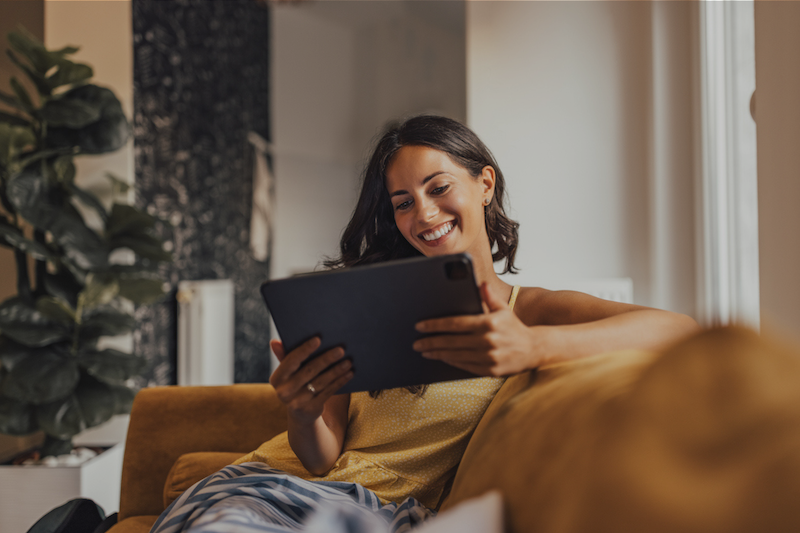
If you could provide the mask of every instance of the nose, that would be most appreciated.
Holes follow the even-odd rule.
[[[422,199],[416,202],[417,208],[417,217],[420,222],[426,222],[434,218],[438,215],[439,210],[436,202],[426,199]]]

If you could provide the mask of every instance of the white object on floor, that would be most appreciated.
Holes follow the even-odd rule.
[[[220,280],[184,281],[180,282],[177,295],[179,305],[178,316],[178,359],[177,363],[178,385],[225,385],[233,383],[234,375],[234,286],[232,280]]]
[[[123,414],[114,416],[106,422],[97,426],[88,429],[73,437],[73,444],[76,446],[112,446],[119,443],[125,442],[130,418],[130,414]]]
[[[72,499],[81,497],[91,499],[103,508],[107,516],[119,511],[122,464],[124,452],[124,443],[120,443],[77,466],[46,466],[42,465],[22,466],[0,465],[0,532],[5,533],[25,533],[40,518],[48,512]]]
[[[466,500],[425,522],[420,527],[415,529],[415,533],[504,533],[503,505],[501,493],[495,489],[480,496]]]

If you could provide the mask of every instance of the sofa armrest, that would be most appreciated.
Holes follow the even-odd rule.
[[[164,510],[162,493],[167,476],[176,459],[183,454],[193,452],[238,452],[244,454],[255,449],[264,442],[286,429],[286,412],[271,386],[266,384],[239,384],[227,386],[207,387],[159,387],[144,389],[138,393],[133,404],[127,437],[123,467],[119,519],[142,515],[158,515]]]

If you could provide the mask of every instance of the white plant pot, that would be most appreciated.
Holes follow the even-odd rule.
[[[112,444],[107,440],[116,440],[116,444],[102,453],[78,466],[62,466],[52,467],[40,465],[20,466],[0,465],[0,533],[25,533],[38,519],[51,510],[75,498],[89,498],[102,507],[107,515],[117,512],[119,508],[122,464],[124,452],[124,432],[120,440],[119,433],[121,421],[112,421],[108,424],[115,427],[116,436],[98,435],[97,441],[91,441],[91,445],[108,446]],[[86,446],[90,444],[83,434],[73,440],[77,445]],[[127,430],[127,414],[124,419],[124,429]]]

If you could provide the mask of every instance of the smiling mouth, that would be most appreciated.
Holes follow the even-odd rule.
[[[420,234],[419,236],[426,241],[430,242],[438,239],[450,233],[456,224],[453,220],[442,225],[434,231],[427,231]]]

